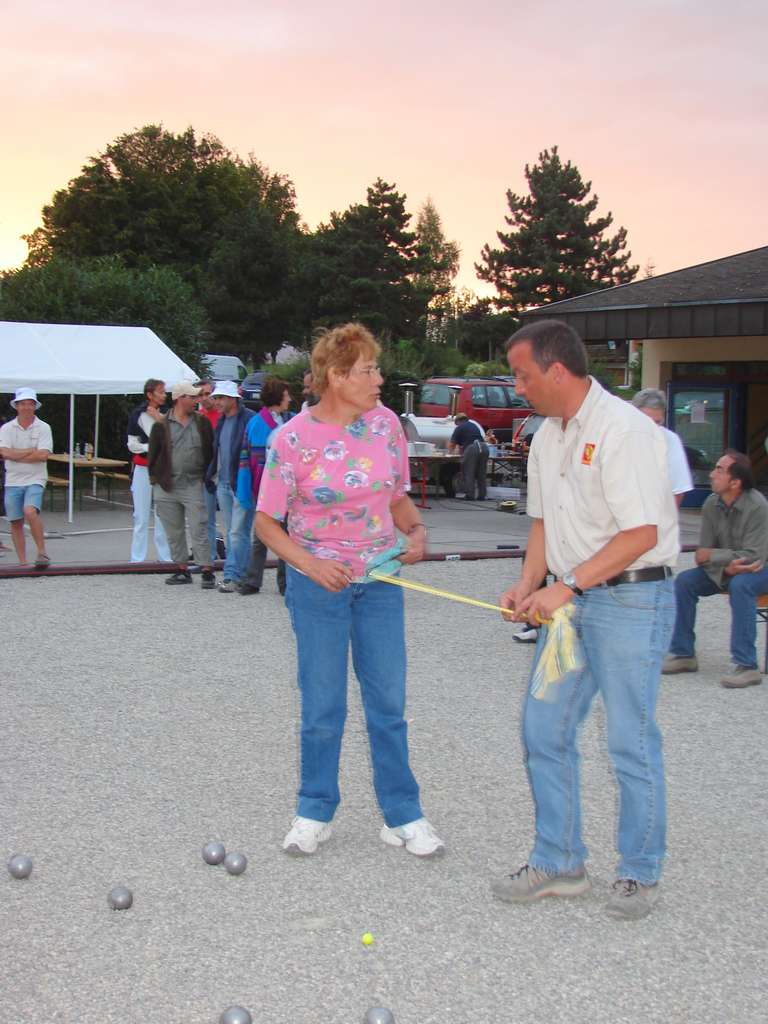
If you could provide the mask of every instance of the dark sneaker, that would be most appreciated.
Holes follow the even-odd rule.
[[[166,585],[176,585],[191,584],[192,580],[191,573],[188,571],[180,571],[169,576],[165,581]]]
[[[687,672],[698,672],[698,663],[696,655],[689,657],[670,654],[665,657],[662,666],[662,675],[675,674]]]
[[[519,643],[532,644],[536,644],[538,637],[538,628],[529,626],[526,626],[517,633],[513,635],[513,640]]]
[[[658,900],[660,888],[658,883],[648,886],[643,885],[631,879],[620,879],[612,885],[612,894],[606,907],[608,915],[617,919],[636,920],[643,918],[649,914]]]
[[[222,593],[232,593],[237,591],[238,587],[236,582],[232,580],[225,580],[218,585],[218,591]]]
[[[585,870],[575,873],[551,875],[541,872],[526,864],[517,872],[492,880],[491,889],[496,897],[505,901],[517,903],[531,903],[548,896],[569,897],[581,896],[591,890],[591,884]]]
[[[201,578],[201,589],[215,589],[216,583],[215,574],[211,571],[207,571],[203,570]]]
[[[240,583],[237,588],[238,593],[243,596],[247,596],[260,593],[260,588],[247,583]]]
[[[735,665],[720,681],[721,686],[725,688],[743,688],[762,683],[762,675],[758,669],[739,665]]]

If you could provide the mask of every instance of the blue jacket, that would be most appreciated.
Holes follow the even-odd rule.
[[[231,437],[230,456],[230,485],[234,492],[237,482],[237,476],[241,451],[243,446],[245,431],[249,421],[253,418],[254,412],[241,404],[235,417],[235,422]],[[220,437],[226,417],[221,415],[215,428],[214,439],[213,457],[206,473],[205,484],[207,489],[212,492],[214,488],[213,479],[218,470]]]

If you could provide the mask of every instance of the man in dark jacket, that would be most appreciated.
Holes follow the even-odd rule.
[[[448,444],[448,450],[461,449],[462,455],[461,469],[466,500],[474,500],[476,488],[478,500],[485,500],[487,492],[487,466],[489,451],[482,428],[474,420],[470,420],[464,412],[455,416],[455,428]]]
[[[253,414],[252,410],[243,407],[236,383],[229,381],[218,381],[212,396],[221,414],[215,429],[213,456],[206,475],[206,486],[210,492],[216,480],[216,491],[219,507],[223,516],[226,553],[224,565],[224,580],[219,586],[219,591],[225,593],[234,592],[247,573],[250,557],[254,510],[245,508],[238,500],[236,494],[237,476],[246,427]]]
[[[202,568],[202,589],[215,589],[215,583],[207,534],[207,513],[204,496],[204,477],[213,455],[213,434],[209,421],[195,411],[200,390],[184,380],[172,388],[173,408],[166,418],[154,424],[149,437],[148,470],[153,487],[156,512],[166,531],[173,559],[177,564],[177,571],[165,581],[171,585],[191,583],[186,532],[188,526],[192,542],[193,557]]]

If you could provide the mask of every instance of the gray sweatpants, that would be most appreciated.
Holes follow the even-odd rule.
[[[165,529],[173,559],[176,563],[184,565],[189,562],[189,547],[185,531],[188,526],[191,541],[192,553],[196,563],[202,566],[209,566],[211,562],[210,547],[208,539],[208,513],[205,501],[203,483],[177,484],[172,491],[165,491],[158,483],[153,486],[156,513]]]

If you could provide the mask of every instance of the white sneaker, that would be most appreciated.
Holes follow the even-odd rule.
[[[380,833],[380,838],[388,845],[396,847],[404,846],[407,851],[417,856],[422,857],[441,856],[445,851],[445,845],[435,832],[433,827],[425,817],[394,828],[383,827]]]
[[[307,855],[316,853],[319,844],[328,840],[333,830],[330,823],[298,816],[293,819],[291,828],[283,841],[282,848],[285,853]]]

